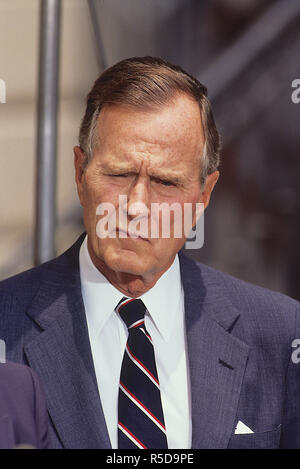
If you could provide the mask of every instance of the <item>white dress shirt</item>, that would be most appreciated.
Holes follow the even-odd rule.
[[[169,449],[189,449],[191,445],[191,435],[192,431],[189,377],[184,315],[184,294],[181,282],[178,254],[170,267],[159,279],[154,287],[139,297],[144,303],[149,312],[145,317],[145,325],[152,338],[155,352],[156,363],[161,392],[161,397]],[[125,295],[112,285],[106,278],[94,265],[89,255],[86,237],[81,247],[79,257],[82,294],[85,308],[90,342],[100,397],[112,448],[117,450],[118,418],[118,399],[120,372],[128,334],[127,328],[124,323],[114,309],[118,303]]]

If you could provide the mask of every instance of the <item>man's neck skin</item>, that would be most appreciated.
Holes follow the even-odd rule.
[[[95,267],[106,277],[109,282],[126,296],[136,298],[140,296],[145,293],[153,287],[161,276],[167,271],[174,261],[174,257],[165,268],[159,272],[148,272],[143,275],[134,275],[126,272],[114,271],[108,268],[104,262],[100,259],[95,257],[88,243],[88,250],[92,261]]]

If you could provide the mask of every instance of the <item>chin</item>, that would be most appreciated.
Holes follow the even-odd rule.
[[[114,271],[124,272],[135,275],[142,275],[145,271],[148,264],[146,257],[143,257],[135,251],[126,249],[122,249],[109,249],[104,255],[104,262],[108,268]]]

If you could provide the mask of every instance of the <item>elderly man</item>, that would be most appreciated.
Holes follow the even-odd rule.
[[[46,391],[55,448],[160,448],[271,448],[300,446],[299,403],[300,388],[299,367],[293,357],[293,342],[299,335],[299,306],[297,302],[282,295],[253,286],[188,259],[180,252],[188,234],[183,229],[178,236],[177,228],[185,226],[183,208],[190,207],[190,227],[195,226],[200,213],[197,207],[207,207],[219,174],[219,139],[205,87],[181,69],[159,59],[146,57],[124,60],[105,71],[97,80],[88,96],[86,112],[81,126],[78,146],[74,148],[76,180],[86,231],[68,251],[55,260],[0,283],[0,329],[12,359],[27,363],[39,373]],[[165,236],[162,229],[164,214],[175,204],[177,208],[169,215],[169,236]],[[159,229],[153,236],[150,225]]]

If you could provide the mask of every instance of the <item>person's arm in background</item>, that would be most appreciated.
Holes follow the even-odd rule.
[[[10,362],[0,364],[0,448],[15,448],[19,446],[31,446],[38,449],[46,449],[50,447],[48,427],[48,416],[45,395],[41,384],[35,372],[30,367]]]
[[[36,422],[37,449],[49,449],[50,445],[49,434],[49,427],[48,423],[49,419],[47,409],[46,401],[44,391],[38,378],[35,372],[30,368],[28,368],[29,373],[30,372],[33,384],[34,396],[35,424]]]

